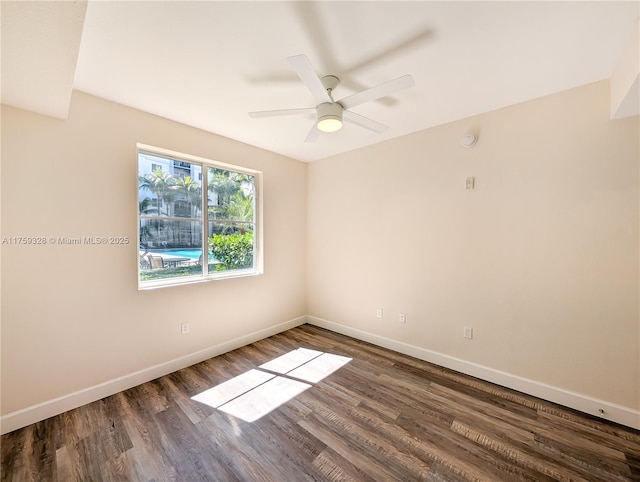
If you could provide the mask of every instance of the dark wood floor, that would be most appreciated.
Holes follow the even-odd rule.
[[[312,480],[349,481],[479,480],[485,481],[536,480],[640,481],[640,433],[408,357],[306,324],[288,331],[126,391],[2,436],[1,443],[2,481],[267,481],[292,482]],[[351,362],[262,418],[250,423],[195,401],[191,397],[300,346],[352,358]]]

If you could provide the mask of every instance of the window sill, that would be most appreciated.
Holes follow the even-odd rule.
[[[248,277],[258,276],[264,273],[251,268],[250,270],[239,270],[224,272],[206,276],[193,276],[177,278],[163,279],[155,281],[138,282],[138,290],[141,291],[194,284]]]

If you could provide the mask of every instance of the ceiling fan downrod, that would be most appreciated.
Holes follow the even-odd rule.
[[[332,91],[339,85],[340,80],[337,76],[331,75],[327,75],[321,78],[321,82],[327,93],[332,102],[334,102],[332,95]]]
[[[317,107],[317,123],[316,125],[319,130],[326,133],[336,132],[342,128],[342,113],[343,107],[339,103],[335,102],[332,96],[332,91],[336,88],[339,83],[339,78],[332,75],[328,75],[321,78],[322,85],[326,90],[330,100],[330,102],[321,103]]]

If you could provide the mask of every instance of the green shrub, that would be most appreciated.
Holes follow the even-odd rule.
[[[253,264],[253,232],[247,232],[242,234],[238,233],[232,234],[215,234],[209,238],[209,249],[215,258],[219,263],[216,267],[216,271],[222,271],[235,269],[250,268]]]
[[[162,279],[198,275],[202,275],[202,265],[193,265],[191,266],[183,266],[160,269],[156,269],[140,271],[140,280],[143,281],[158,279]]]

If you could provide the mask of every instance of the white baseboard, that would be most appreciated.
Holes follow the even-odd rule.
[[[469,375],[586,413],[630,427],[640,430],[640,411],[622,406],[483,366],[457,358],[312,316],[303,316],[205,349],[116,379],[10,413],[0,417],[0,434],[4,434],[31,424],[73,409],[211,358],[306,323],[311,324],[408,355]],[[604,414],[600,414],[599,409],[604,410]]]
[[[640,411],[598,399],[557,387],[552,386],[505,372],[480,365],[457,358],[357,329],[312,316],[306,316],[307,323],[339,333],[411,356],[447,368],[512,389],[589,414],[636,429],[640,429]]]
[[[40,403],[5,415],[0,418],[0,433],[4,434],[103,398],[203,361],[298,326],[306,322],[306,317],[303,316],[205,349],[191,354],[126,375],[58,398]]]

